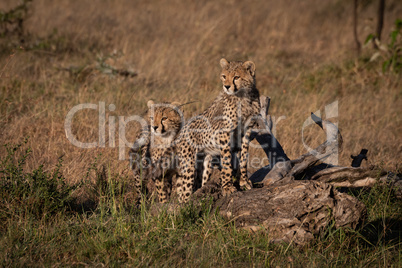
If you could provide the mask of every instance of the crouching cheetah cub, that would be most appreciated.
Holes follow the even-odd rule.
[[[259,92],[256,87],[255,74],[255,65],[252,61],[240,62],[230,62],[225,59],[221,59],[220,64],[222,68],[221,77],[223,85],[223,90],[208,109],[205,110],[201,115],[194,117],[187,122],[180,132],[174,144],[178,163],[177,190],[179,202],[187,202],[194,189],[195,175],[195,168],[196,154],[203,153],[209,156],[220,156],[222,169],[221,174],[221,185],[225,196],[237,190],[233,184],[232,177],[233,169],[231,165],[232,154],[236,147],[241,148],[240,167],[241,176],[240,179],[240,187],[249,189],[253,187],[247,176],[247,154],[251,134],[250,127],[247,122],[254,121],[249,119],[251,119],[258,115],[260,111]]]
[[[138,201],[140,201],[142,185],[149,177],[154,179],[159,202],[166,203],[170,190],[171,182],[172,178],[175,173],[174,162],[174,157],[172,145],[173,140],[177,137],[183,123],[183,114],[178,103],[162,103],[156,104],[151,100],[147,102],[148,109],[145,115],[145,119],[146,123],[143,127],[138,138],[130,150],[131,167],[134,174],[134,187]]]

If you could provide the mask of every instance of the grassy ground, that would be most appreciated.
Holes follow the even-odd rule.
[[[271,97],[270,115],[287,117],[276,126],[277,137],[291,159],[306,152],[302,138],[302,127],[310,112],[320,110],[325,118],[325,107],[338,100],[338,115],[331,120],[338,123],[344,139],[344,150],[339,156],[340,165],[350,165],[350,156],[365,148],[369,150],[367,165],[374,164],[388,170],[399,172],[402,152],[401,120],[402,95],[401,74],[381,71],[384,58],[368,61],[374,53],[370,45],[364,48],[360,57],[355,56],[352,29],[351,5],[350,1],[232,1],[210,1],[206,2],[164,1],[57,1],[34,0],[29,6],[22,35],[6,34],[0,38],[0,144],[19,144],[28,137],[26,146],[33,149],[20,168],[1,175],[19,172],[32,175],[41,165],[43,174],[54,174],[58,169],[67,186],[86,181],[95,185],[103,166],[108,178],[116,180],[116,187],[130,180],[130,172],[127,161],[118,160],[122,134],[118,127],[125,127],[128,144],[133,142],[137,125],[118,123],[118,116],[126,117],[142,113],[149,98],[158,101],[199,101],[184,107],[187,116],[200,113],[210,104],[220,90],[219,59],[225,57],[230,60],[253,60],[257,65],[257,86],[261,93]],[[380,187],[370,192],[360,192],[360,198],[369,206],[369,222],[358,232],[333,231],[313,245],[302,249],[280,245],[268,245],[266,234],[251,235],[238,230],[212,213],[197,214],[189,208],[176,215],[150,216],[145,208],[140,211],[130,211],[127,199],[114,205],[114,191],[103,189],[100,193],[99,185],[69,190],[96,209],[95,213],[63,210],[71,204],[67,193],[56,197],[64,202],[49,205],[42,212],[25,211],[15,192],[4,190],[1,211],[2,265],[45,264],[105,264],[168,265],[240,265],[244,264],[271,265],[320,266],[324,263],[332,265],[401,265],[400,232],[389,234],[396,225],[400,227],[401,213],[389,189]],[[78,104],[106,102],[106,146],[88,149],[74,147],[65,136],[64,122],[67,112]],[[72,129],[78,140],[88,142],[98,141],[98,111],[87,109],[74,116]],[[375,28],[376,2],[360,1],[358,35],[362,42]],[[402,11],[400,1],[387,1],[382,42],[388,43],[394,22]],[[311,148],[325,140],[325,136],[313,126],[304,130],[304,142]],[[138,73],[134,78],[113,75],[113,69],[123,69]],[[15,1],[1,1],[0,10],[6,11],[16,6]],[[116,125],[115,135],[109,135],[109,124],[114,116]],[[0,150],[4,168],[7,151],[3,146]],[[108,109],[110,103],[116,105],[114,112]],[[32,193],[20,200],[38,202],[28,198]],[[127,157],[127,148],[123,148],[122,155]]]
[[[40,167],[27,174],[23,169],[24,163],[31,152],[24,143],[22,146],[8,146],[8,156],[2,159],[0,169],[2,176],[0,212],[1,227],[0,246],[0,266],[71,266],[97,265],[118,266],[122,265],[137,266],[289,266],[384,266],[399,267],[402,263],[402,243],[401,238],[402,222],[401,201],[395,198],[393,190],[387,186],[377,186],[370,190],[362,190],[350,192],[367,205],[368,217],[364,224],[356,231],[345,229],[328,229],[314,243],[301,247],[284,244],[269,244],[269,232],[250,233],[235,227],[232,222],[227,222],[212,210],[209,202],[205,201],[201,207],[195,207],[191,203],[174,213],[163,212],[156,214],[144,206],[135,209],[126,198],[126,185],[117,177],[113,177],[109,169],[104,173],[98,173],[95,184],[85,183],[72,187],[64,183],[65,179],[58,168],[50,172],[46,172]],[[85,188],[90,194],[91,204],[78,205],[72,197],[79,188]]]

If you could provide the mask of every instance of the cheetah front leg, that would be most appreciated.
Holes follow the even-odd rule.
[[[249,144],[251,140],[252,132],[249,128],[242,139],[242,142],[240,156],[240,181],[239,183],[240,189],[244,190],[248,190],[252,189],[252,184],[247,175],[247,170],[248,154]]]
[[[247,167],[248,157],[249,153],[248,153],[250,141],[254,139],[257,133],[253,131],[253,127],[257,126],[257,120],[256,118],[252,118],[251,125],[247,129],[243,138],[242,137],[242,142],[240,156],[240,175],[241,173],[239,185],[241,189],[246,190],[250,190],[252,187],[252,183],[249,179],[247,173]]]
[[[140,148],[139,152],[130,152],[130,157],[131,167],[133,171],[134,177],[134,188],[136,195],[136,203],[140,203],[142,199],[144,180],[147,176],[148,171],[150,163],[148,161],[144,148]]]
[[[230,134],[228,133],[224,133],[226,134],[220,136],[221,152],[221,159],[222,169],[221,174],[222,192],[223,196],[226,196],[232,194],[230,193],[236,192],[236,189],[233,184],[232,175],[233,171],[232,166],[232,160],[231,162],[232,156],[230,147]]]
[[[154,167],[162,170],[162,174],[157,175],[155,178],[155,182],[156,190],[158,195],[158,199],[159,203],[166,203],[168,199],[170,192],[170,186],[171,188],[170,182],[171,178],[173,175],[169,170],[170,163],[169,158],[163,158],[156,164],[159,164],[159,166]]]
[[[192,193],[194,188],[195,176],[195,153],[190,153],[187,155],[182,155],[179,159],[179,163],[180,167],[176,185],[179,203],[187,203]]]
[[[159,203],[166,203],[168,200],[170,193],[171,185],[170,176],[172,176],[174,175],[166,174],[164,176],[156,178],[155,180],[155,184],[158,196],[158,199]]]

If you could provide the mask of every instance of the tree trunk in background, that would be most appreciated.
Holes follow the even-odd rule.
[[[373,48],[378,49],[379,49],[378,45],[380,40],[381,40],[381,36],[383,25],[384,16],[385,6],[385,0],[379,0],[379,3],[377,13],[377,25],[375,35],[372,41],[373,45]]]
[[[377,40],[381,40],[381,36],[383,25],[384,16],[385,6],[385,0],[379,0],[378,15],[377,20],[378,18],[377,22],[376,37],[379,39]]]
[[[359,57],[361,49],[361,45],[358,39],[357,30],[357,18],[358,14],[357,12],[358,4],[358,0],[354,0],[353,15],[353,31],[356,48],[357,54]]]

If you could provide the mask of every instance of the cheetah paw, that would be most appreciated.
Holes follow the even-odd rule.
[[[232,194],[233,193],[237,191],[237,189],[233,186],[228,186],[224,188],[223,187],[222,194],[223,196],[227,196]]]
[[[240,183],[240,189],[243,190],[249,190],[253,188],[252,183],[248,178],[243,178],[242,180],[241,178],[239,185]]]

